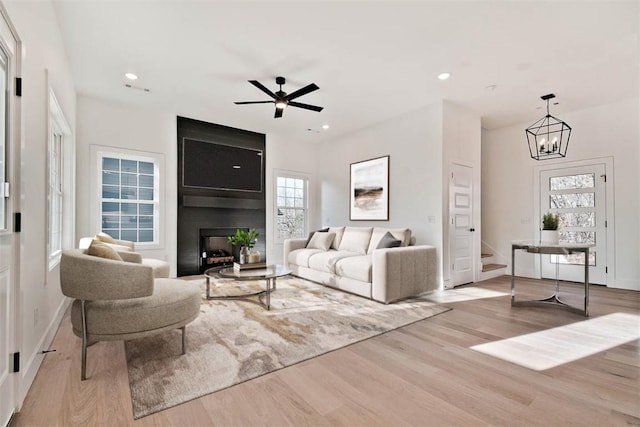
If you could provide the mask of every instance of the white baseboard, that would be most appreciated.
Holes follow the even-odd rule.
[[[613,284],[606,286],[609,288],[621,289],[630,290],[640,291],[640,282],[636,280],[626,279],[620,279],[615,279]]]
[[[45,355],[40,352],[49,348],[54,338],[60,324],[63,316],[71,302],[71,299],[65,297],[59,306],[54,317],[49,324],[45,332],[38,343],[35,351],[29,357],[27,362],[22,364],[19,383],[18,404],[19,411],[33,382]]]

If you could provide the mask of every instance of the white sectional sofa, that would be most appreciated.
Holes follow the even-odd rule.
[[[437,272],[436,247],[424,245],[414,246],[415,241],[409,229],[393,229],[377,227],[329,227],[328,229],[320,230],[308,239],[287,239],[284,244],[284,263],[297,276],[328,286],[366,297],[384,303],[388,303],[437,289]]]

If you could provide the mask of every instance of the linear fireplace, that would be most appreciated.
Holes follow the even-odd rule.
[[[233,247],[228,241],[228,237],[234,235],[236,229],[226,228],[222,229],[200,229],[200,251],[201,255],[200,262],[200,274],[209,268],[223,266],[232,265],[236,258],[233,252]]]

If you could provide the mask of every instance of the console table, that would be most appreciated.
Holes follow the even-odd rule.
[[[582,314],[587,317],[589,316],[588,308],[589,302],[589,249],[595,245],[589,244],[552,244],[544,242],[524,241],[513,241],[512,246],[511,285],[511,306],[526,306],[555,305],[576,313]],[[539,300],[523,301],[515,301],[515,254],[516,250],[523,250],[529,253],[537,254],[560,255],[567,255],[577,253],[585,253],[584,282],[584,308],[573,307],[562,301],[559,297],[558,265],[556,263],[556,271],[555,290],[553,294],[548,297]]]

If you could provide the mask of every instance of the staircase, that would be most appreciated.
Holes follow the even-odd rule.
[[[480,281],[486,280],[507,274],[508,274],[507,270],[506,265],[496,263],[494,259],[494,255],[490,253],[481,253],[482,268],[482,272],[480,274]]]

